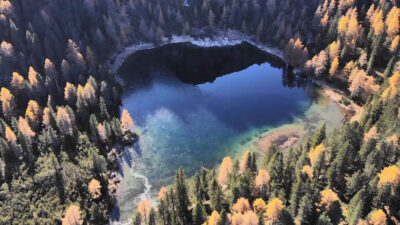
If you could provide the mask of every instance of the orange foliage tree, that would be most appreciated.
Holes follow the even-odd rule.
[[[284,208],[283,202],[278,198],[273,198],[272,201],[271,199],[267,205],[265,214],[264,214],[266,222],[269,224],[272,224],[278,222],[282,211]]]
[[[250,210],[250,205],[248,200],[242,197],[241,199],[240,197],[232,207],[232,210],[235,212],[243,214],[244,213],[249,210]]]
[[[129,113],[126,109],[124,109],[121,116],[121,130],[124,132],[128,131],[132,129],[134,124],[132,119]]]
[[[95,199],[96,199],[100,197],[101,193],[101,186],[100,182],[96,179],[92,179],[89,184],[88,187],[89,192],[94,200]]]
[[[146,221],[147,221],[147,219],[150,213],[151,207],[151,205],[149,201],[150,200],[144,199],[140,201],[138,207],[138,211],[143,219]]]
[[[373,225],[386,225],[387,223],[387,218],[385,212],[381,209],[380,209],[371,213],[368,218],[368,224]]]
[[[77,205],[70,205],[66,211],[64,218],[62,220],[62,225],[79,225],[83,224],[83,219],[82,221],[80,207]]]
[[[400,178],[400,170],[397,166],[393,165],[391,166],[385,167],[378,176],[379,178],[378,186],[380,187],[386,184],[390,184],[394,186],[396,186],[399,184]]]
[[[219,170],[218,179],[219,184],[221,185],[223,189],[226,189],[228,184],[228,178],[229,176],[232,172],[232,161],[230,157],[225,157],[222,162]]]

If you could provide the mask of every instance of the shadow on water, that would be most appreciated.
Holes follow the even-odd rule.
[[[218,77],[245,69],[254,64],[261,64],[267,62],[272,66],[278,68],[286,67],[285,62],[278,57],[262,50],[246,42],[235,45],[219,47],[200,47],[190,43],[179,43],[167,44],[163,46],[152,49],[141,50],[129,56],[117,71],[128,85],[132,82],[145,84],[150,82],[152,78],[150,71],[166,71],[170,71],[169,75],[173,74],[181,81],[194,85],[213,81]]]

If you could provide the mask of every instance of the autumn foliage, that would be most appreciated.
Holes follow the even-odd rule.
[[[83,224],[83,219],[82,221],[80,207],[77,205],[70,205],[66,211],[64,218],[62,220],[62,225],[79,225]]]
[[[95,199],[96,199],[100,197],[101,193],[101,185],[99,181],[95,179],[92,179],[89,184],[88,187],[89,192],[94,200]]]
[[[386,184],[390,184],[394,186],[396,186],[399,184],[400,178],[400,170],[397,166],[393,165],[391,166],[385,167],[380,173],[378,176],[379,176],[379,179],[378,186],[382,186]]]

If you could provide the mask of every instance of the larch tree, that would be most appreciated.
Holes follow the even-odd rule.
[[[239,166],[239,173],[242,174],[244,173],[247,168],[249,157],[250,159],[250,152],[248,151],[246,151],[242,156]]]
[[[227,188],[228,184],[228,178],[230,174],[231,174],[233,170],[232,161],[230,157],[225,157],[222,162],[220,167],[218,177],[218,181],[222,188],[225,189]]]
[[[96,179],[92,179],[89,184],[88,187],[89,192],[94,200],[95,199],[96,199],[100,197],[101,195],[101,186],[100,182]]]
[[[267,205],[266,210],[264,215],[265,217],[266,222],[269,224],[273,224],[279,221],[279,219],[284,208],[284,205],[282,201],[278,198],[272,198]]]
[[[17,139],[15,134],[9,126],[6,126],[5,131],[5,137],[8,142],[15,142]]]
[[[73,133],[72,121],[67,111],[64,107],[58,107],[57,110],[57,115],[56,119],[57,125],[60,131],[63,135],[72,135]]]
[[[397,166],[393,165],[386,167],[382,170],[378,176],[379,178],[378,187],[380,187],[386,184],[389,184],[395,187],[397,187],[399,183],[400,179],[400,170]]]
[[[38,87],[39,83],[38,76],[38,74],[35,69],[31,66],[29,67],[28,76],[28,80],[31,86],[36,87]]]
[[[76,87],[72,84],[68,82],[67,82],[65,87],[64,90],[64,99],[70,104],[75,104],[77,99],[77,92]]]
[[[258,199],[254,200],[253,204],[253,208],[256,213],[262,212],[266,210],[266,205],[265,201],[261,198],[256,198]]]
[[[257,177],[256,175],[254,184],[256,188],[260,191],[264,191],[264,193],[267,189],[267,187],[271,178],[269,173],[265,170],[264,169],[260,169],[258,172]]]
[[[395,6],[393,6],[391,10],[389,12],[386,18],[386,26],[388,35],[392,38],[399,33],[399,23],[400,9]]]
[[[11,117],[14,116],[16,108],[16,105],[14,95],[6,88],[2,87],[0,93],[0,99],[2,103],[2,110],[3,114],[7,119],[11,120]]]
[[[340,40],[332,42],[329,46],[329,57],[331,62],[337,57],[339,56],[340,48],[340,44],[341,46]]]
[[[106,142],[108,138],[108,134],[106,129],[104,125],[100,123],[99,123],[97,127],[97,131],[99,136],[101,140],[101,141]]]
[[[302,173],[304,173],[308,175],[310,177],[308,178],[313,178],[313,168],[309,165],[304,165],[302,169]]]
[[[152,208],[150,203],[149,200],[145,199],[144,199],[140,201],[138,207],[138,212],[139,212],[141,216],[144,221],[147,221],[148,217],[150,213],[151,208]]]
[[[368,217],[368,224],[373,225],[386,225],[387,223],[387,217],[385,213],[382,209],[380,209],[371,213]]]
[[[259,225],[259,219],[257,215],[257,214],[252,211],[247,211],[246,213],[242,215],[243,219],[242,220],[243,224],[241,225]]]
[[[125,108],[122,112],[121,119],[121,128],[122,132],[130,131],[133,127],[134,123],[129,113]]]
[[[23,89],[24,87],[24,77],[17,72],[13,72],[12,74],[11,85],[15,91],[16,90],[19,91]]]
[[[162,186],[164,187],[161,187],[158,195],[158,198],[160,201],[165,199],[167,195],[167,191],[166,187]]]
[[[14,53],[14,49],[12,44],[5,41],[2,41],[0,45],[0,55],[4,56],[5,57],[13,57]],[[5,1],[0,1],[3,2]]]
[[[338,32],[341,36],[345,36],[346,34],[348,24],[349,20],[349,18],[348,17],[344,15],[345,16],[341,16],[340,20],[339,18],[338,27]]]
[[[326,28],[328,24],[329,20],[329,12],[327,11],[323,17],[321,19],[320,23],[322,27],[322,28]]]
[[[309,159],[310,157],[311,166],[314,167],[319,159],[321,154],[326,150],[326,148],[324,144],[319,144],[319,145],[309,151],[311,152],[308,153]]]
[[[320,197],[320,201],[318,204],[319,208],[322,209],[329,210],[333,203],[340,200],[337,194],[331,189],[326,189],[322,191],[321,190]]]
[[[82,225],[83,223],[83,221],[81,217],[81,211],[79,206],[77,205],[70,205],[66,211],[65,215],[62,220],[62,225]]]
[[[18,128],[22,135],[29,140],[31,140],[31,138],[35,136],[35,132],[32,130],[27,121],[27,120],[22,117],[19,117],[18,124]]]
[[[207,224],[210,225],[218,225],[218,223],[220,219],[220,214],[216,211],[214,210],[211,214],[209,218],[208,219]]]
[[[379,9],[375,14],[373,17],[373,19],[371,25],[372,30],[373,29],[375,37],[383,33],[384,29],[383,14],[383,13],[382,9]]]
[[[247,211],[250,210],[250,205],[248,200],[242,197],[241,199],[240,197],[232,207],[232,210],[235,212],[243,214]]]
[[[56,72],[55,66],[51,60],[47,58],[45,60],[44,67],[45,75],[49,77],[54,80],[58,79],[57,78],[57,70]]]
[[[398,35],[396,35],[393,39],[391,43],[389,48],[392,53],[396,52],[397,49],[399,44],[400,36]]]
[[[28,103],[28,105],[25,113],[26,117],[30,119],[30,121],[37,122],[39,121],[37,120],[41,117],[40,112],[41,112],[39,104],[34,100],[30,100]]]
[[[339,66],[339,58],[337,57],[332,61],[331,66],[329,72],[331,76],[333,76],[337,73]]]

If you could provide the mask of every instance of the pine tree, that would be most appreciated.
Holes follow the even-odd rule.
[[[174,190],[176,191],[177,197],[177,208],[178,218],[181,222],[183,224],[190,224],[192,221],[192,215],[189,209],[190,205],[185,179],[186,179],[183,168],[181,166],[176,173],[175,177],[174,186]]]

